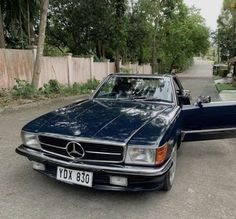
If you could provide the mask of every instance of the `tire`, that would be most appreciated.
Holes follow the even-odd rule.
[[[177,146],[176,146],[172,149],[174,150],[173,153],[174,153],[173,156],[173,160],[172,158],[173,163],[171,167],[168,171],[165,177],[162,189],[163,191],[167,191],[171,190],[171,189],[173,185],[176,171],[177,155]]]

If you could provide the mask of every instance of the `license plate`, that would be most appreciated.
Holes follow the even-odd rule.
[[[76,184],[89,187],[92,187],[93,175],[93,173],[91,172],[82,171],[74,170],[62,167],[57,167],[57,174],[56,179],[61,181],[73,184]]]

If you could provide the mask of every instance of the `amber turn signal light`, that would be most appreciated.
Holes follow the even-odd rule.
[[[155,158],[156,164],[160,164],[165,160],[168,148],[168,143],[166,142],[165,144],[160,147],[159,146],[156,150],[156,160]]]

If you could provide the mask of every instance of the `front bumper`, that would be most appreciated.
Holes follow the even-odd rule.
[[[134,166],[126,165],[108,164],[104,165],[100,164],[88,163],[76,163],[72,161],[66,161],[48,156],[47,154],[37,151],[36,151],[22,145],[16,148],[16,152],[21,155],[26,156],[29,160],[34,161],[45,164],[45,170],[40,172],[52,178],[56,178],[56,170],[58,166],[85,171],[93,172],[94,176],[93,186],[92,187],[96,189],[112,190],[123,191],[133,191],[152,190],[157,189],[162,187],[163,182],[165,175],[172,165],[172,156],[160,167],[150,167]],[[111,185],[109,178],[111,176],[120,176],[127,177],[128,181],[128,187],[117,186]]]

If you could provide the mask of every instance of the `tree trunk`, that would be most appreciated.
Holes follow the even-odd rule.
[[[102,55],[105,59],[106,55],[106,51],[104,43],[102,46]]]
[[[96,52],[99,59],[102,57],[102,44],[101,40],[97,40],[97,44],[96,42],[97,46],[96,45],[97,49],[96,47],[97,52]]]
[[[233,66],[233,72],[232,77],[235,78],[236,76],[236,63],[234,63]]]
[[[38,41],[36,58],[34,66],[34,70],[32,80],[32,85],[34,85],[37,89],[39,84],[39,79],[41,71],[41,61],[43,54],[45,38],[45,34],[47,21],[47,15],[49,3],[49,0],[41,0],[41,8],[40,19],[39,34]]]
[[[155,40],[153,43],[152,52],[152,61],[151,59],[152,74],[158,73],[157,72],[157,63],[156,48],[155,42],[156,44]]]
[[[5,40],[3,26],[3,18],[1,8],[1,3],[0,5],[0,48],[5,48]]]
[[[174,60],[173,58],[172,62],[170,66],[169,73],[170,74],[174,73],[172,72],[174,68],[175,60],[174,62],[175,58],[174,56]]]
[[[28,41],[28,45],[31,45],[31,26],[30,15],[29,0],[27,0],[27,27]]]
[[[118,73],[120,72],[120,59],[119,48],[116,48],[115,53],[115,72]]]
[[[158,73],[157,72],[157,46],[157,38],[158,22],[159,22],[158,17],[155,20],[155,26],[153,35],[152,50],[152,56],[151,60],[152,74]]]

